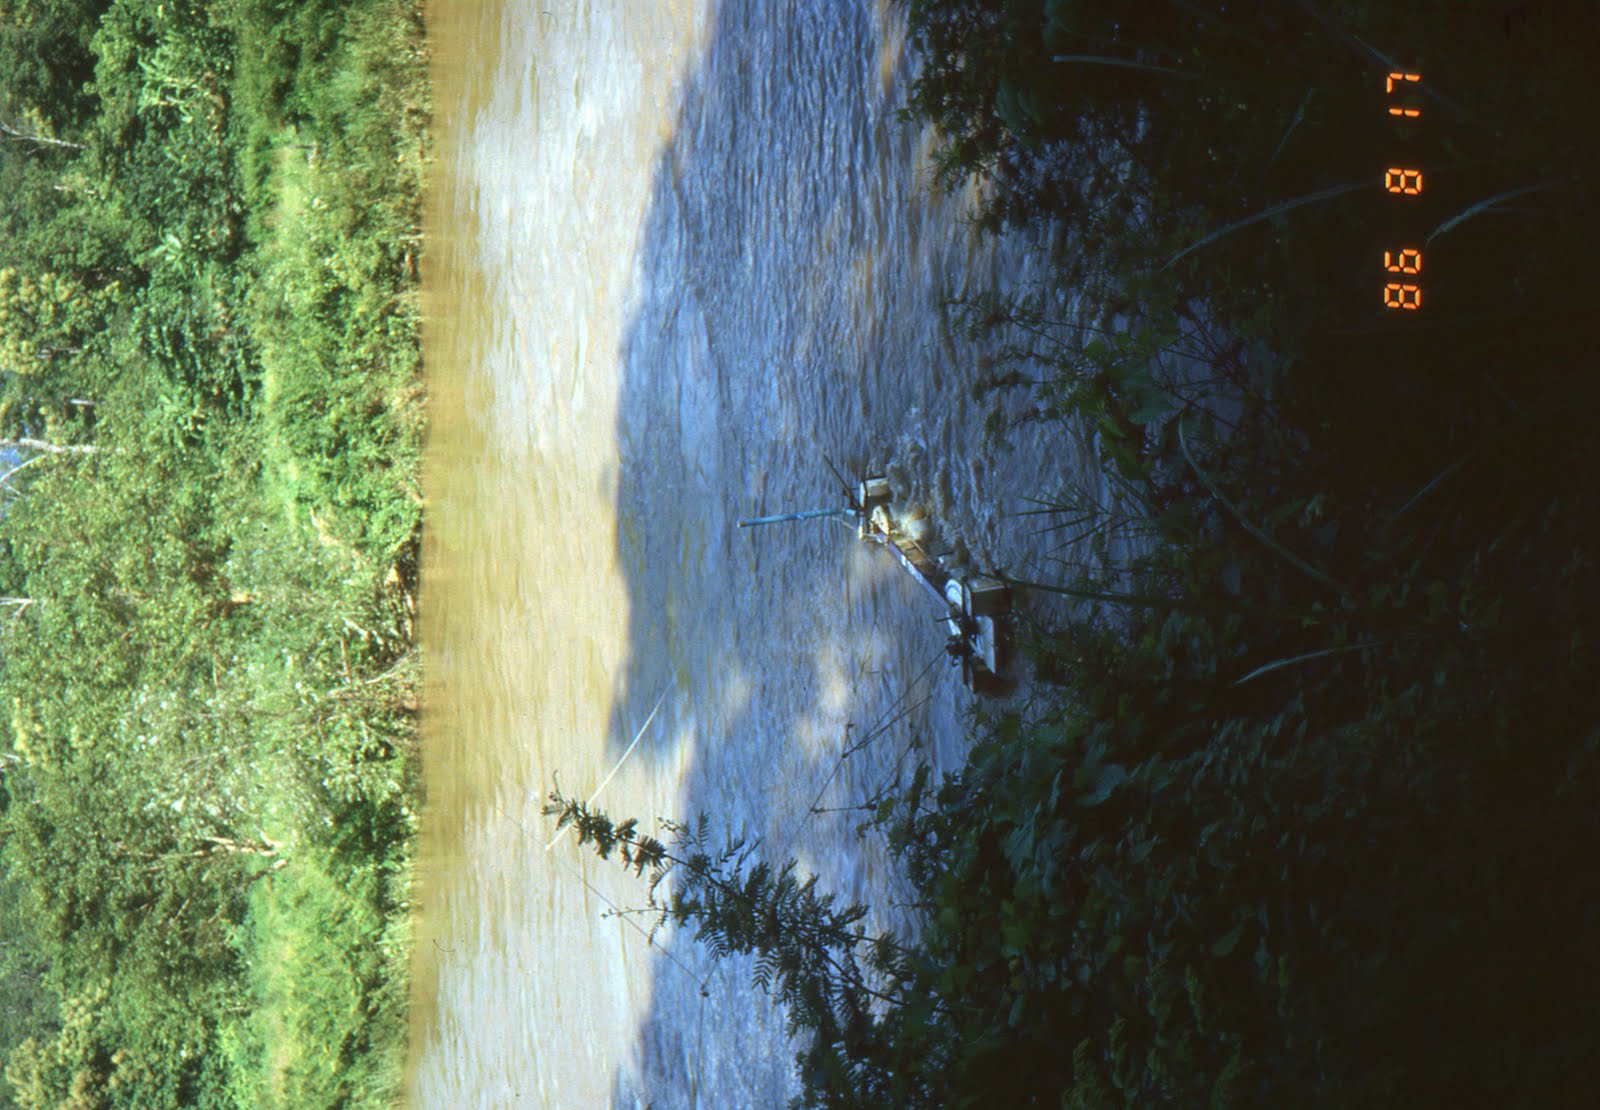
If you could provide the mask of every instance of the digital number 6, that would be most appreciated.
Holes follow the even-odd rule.
[[[1413,275],[1420,274],[1422,267],[1422,254],[1420,250],[1412,248],[1400,249],[1397,258],[1392,251],[1384,250],[1384,265],[1386,272]]]

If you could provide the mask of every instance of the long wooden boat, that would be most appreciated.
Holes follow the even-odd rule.
[[[932,526],[919,519],[904,519],[894,511],[895,494],[886,476],[873,476],[860,480],[846,508],[813,510],[738,520],[740,528],[806,519],[834,517],[853,525],[861,541],[883,547],[932,599],[943,615],[947,636],[945,649],[953,664],[961,668],[964,683],[977,694],[988,697],[1007,696],[1015,687],[1008,647],[1011,610],[1011,590],[998,576],[971,572],[955,564],[953,549],[934,537]]]

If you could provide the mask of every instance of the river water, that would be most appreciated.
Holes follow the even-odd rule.
[[[1079,447],[1033,425],[991,441],[981,427],[989,402],[971,396],[986,359],[948,318],[946,297],[1029,279],[1031,258],[1022,245],[979,239],[962,220],[970,197],[944,197],[932,186],[930,135],[897,120],[914,64],[898,7],[872,0],[536,0],[503,4],[442,0],[433,6],[438,166],[426,273],[430,405],[422,633],[429,674],[424,716],[426,812],[419,881],[409,1098],[418,1107],[780,1106],[794,1089],[782,1018],[739,963],[714,964],[684,936],[646,937],[649,920],[613,912],[644,902],[643,884],[555,835],[540,805],[553,783],[645,824],[704,813],[888,914],[901,890],[880,849],[854,835],[861,801],[921,758],[955,767],[973,702],[945,662],[932,604],[886,557],[826,520],[739,531],[737,517],[839,503],[825,459],[851,474],[883,467],[983,563],[1026,577],[1060,577],[1052,542],[1023,512],[1047,474],[1086,474]],[[841,763],[842,750],[877,730],[873,740]]]

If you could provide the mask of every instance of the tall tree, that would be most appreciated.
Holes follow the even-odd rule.
[[[104,0],[0,0],[0,72],[7,76],[0,84],[0,114],[13,124],[31,114],[28,129],[32,134],[64,135],[73,132],[93,110],[93,98],[86,87],[94,78],[95,59],[90,45],[101,15],[108,5]]]

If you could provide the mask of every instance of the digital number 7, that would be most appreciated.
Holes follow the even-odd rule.
[[[1393,95],[1397,84],[1419,83],[1421,79],[1421,74],[1397,71],[1388,72],[1386,83],[1386,94]],[[1387,113],[1391,116],[1415,119],[1420,116],[1420,108],[1415,106],[1414,102],[1409,102],[1401,106],[1390,106]]]

